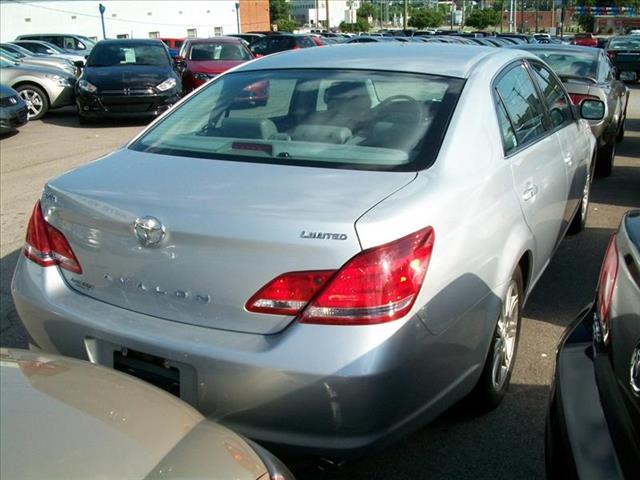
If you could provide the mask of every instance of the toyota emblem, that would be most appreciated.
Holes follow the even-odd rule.
[[[166,235],[166,230],[161,221],[154,217],[150,216],[146,216],[141,218],[136,219],[133,226],[135,235],[139,242],[146,247],[151,247],[159,245]]]

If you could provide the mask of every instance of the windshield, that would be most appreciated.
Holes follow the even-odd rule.
[[[97,42],[94,40],[85,36],[76,36],[80,39],[89,47],[93,47],[95,46]]]
[[[48,48],[58,53],[62,54],[66,54],[65,50],[64,50],[53,44],[48,42],[40,42]]]
[[[15,62],[13,61],[9,61],[11,60],[0,55],[0,67],[5,68],[11,67],[15,65]]]
[[[248,60],[252,58],[249,53],[242,45],[229,43],[196,43],[192,45],[189,59],[196,61],[227,60]]]
[[[17,63],[18,62],[20,57],[16,54],[7,50],[3,49],[2,50],[2,55],[5,60],[5,61],[9,61],[13,63]]]
[[[4,45],[0,45],[0,52],[1,50],[4,54],[13,56],[19,58],[23,58],[28,56],[32,56],[32,53],[24,49],[17,50],[19,49],[15,48],[15,49],[3,44]],[[23,50],[28,53],[24,53],[20,50]]]
[[[609,49],[620,50],[640,50],[640,37],[620,37],[618,38],[613,38],[610,42]]]
[[[559,76],[574,76],[595,78],[597,67],[597,59],[596,54],[589,52],[588,53],[578,52],[574,50],[565,52],[543,51],[535,51],[533,52],[547,63],[555,72]]]
[[[169,62],[166,51],[162,45],[139,44],[124,42],[123,43],[97,44],[93,49],[87,61],[87,66],[92,67],[124,65],[142,65],[167,66]]]
[[[365,71],[308,70],[238,72],[221,76],[199,91],[129,147],[134,150],[180,156],[265,163],[376,170],[417,171],[431,164],[437,154],[454,107],[463,85],[464,80],[428,75]]]

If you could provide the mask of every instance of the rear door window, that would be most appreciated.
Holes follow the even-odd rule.
[[[539,86],[542,93],[542,98],[546,105],[552,125],[554,128],[563,126],[573,121],[573,115],[571,109],[571,102],[561,85],[552,73],[545,67],[537,63],[531,63],[531,71]]]
[[[500,77],[496,86],[496,91],[503,103],[515,132],[519,145],[523,146],[534,142],[546,134],[544,123],[544,110],[531,78],[524,64],[517,64]]]

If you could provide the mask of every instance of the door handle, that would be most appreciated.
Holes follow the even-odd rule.
[[[572,166],[573,160],[572,156],[569,154],[570,155],[566,155],[563,160],[567,166]]]
[[[524,191],[522,195],[522,197],[524,201],[528,201],[535,197],[538,192],[538,187],[535,185],[529,185]]]

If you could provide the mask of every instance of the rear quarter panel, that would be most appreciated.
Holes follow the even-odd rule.
[[[429,330],[436,335],[445,331],[487,297],[502,298],[505,286],[522,255],[534,249],[531,234],[523,219],[518,199],[515,194],[509,162],[504,158],[490,86],[493,69],[489,67],[473,74],[466,83],[439,154],[433,166],[419,173],[415,181],[365,214],[355,225],[363,248],[367,248],[390,241],[429,225],[435,229],[435,245],[425,280],[415,307]],[[484,333],[492,329],[497,316],[497,307],[494,301],[494,310],[480,314]]]

